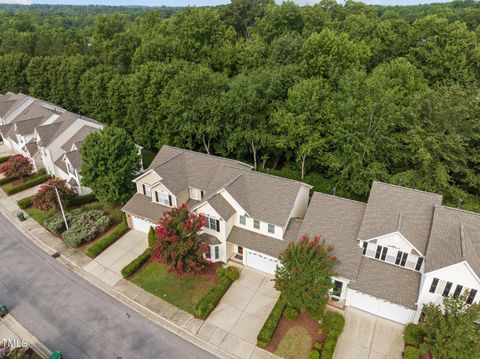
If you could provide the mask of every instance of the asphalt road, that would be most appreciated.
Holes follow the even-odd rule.
[[[21,233],[6,219],[0,214],[0,301],[5,302],[14,318],[50,349],[63,351],[65,359],[102,358],[122,359],[139,358],[147,359],[166,358],[170,359],[181,358],[215,358],[208,353],[148,320],[106,294],[77,275],[38,248]]]

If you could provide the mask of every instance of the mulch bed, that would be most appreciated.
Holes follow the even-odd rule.
[[[326,338],[327,334],[325,333],[319,334],[320,323],[309,318],[307,314],[301,312],[298,317],[295,321],[289,321],[282,317],[269,344],[265,349],[273,353],[277,350],[278,346],[289,329],[293,327],[302,327],[306,329],[309,333],[312,339],[311,345],[317,342],[323,342]]]
[[[217,263],[212,263],[206,266],[204,271],[202,272],[201,276],[207,278],[208,278],[214,282],[215,282],[219,279],[218,278],[216,274],[216,269],[222,266],[223,263],[221,262],[215,262]]]

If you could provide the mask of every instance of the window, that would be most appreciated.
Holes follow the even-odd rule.
[[[471,289],[471,290],[467,298],[466,303],[468,304],[472,304],[474,299],[475,299],[476,293],[477,295],[477,290],[475,289]]]
[[[215,246],[214,249],[215,247],[214,251],[215,255],[215,259],[218,259],[219,257],[219,246]]]
[[[379,259],[381,254],[382,248],[382,246],[377,246],[375,256],[376,259]]]
[[[447,282],[442,294],[442,296],[447,297],[451,289],[452,285],[452,283],[451,282]]]
[[[423,258],[421,257],[419,257],[417,261],[417,263],[415,269],[415,270],[419,271],[421,267],[423,262]]]
[[[260,221],[256,220],[254,220],[253,224],[255,229],[260,229]]]
[[[242,215],[240,215],[240,224],[242,225],[246,225],[246,217]]]
[[[341,296],[343,286],[343,282],[335,280],[334,283],[334,285],[332,291],[332,296],[334,296],[340,298]]]
[[[66,161],[67,170],[69,174],[75,175],[74,170],[68,161],[67,163]]]
[[[408,256],[408,253],[403,253],[400,265],[403,267],[405,266]]]
[[[275,232],[275,226],[271,224],[268,224],[268,232],[274,234]]]
[[[208,216],[204,216],[206,223],[205,227],[216,231],[219,232],[220,232],[220,223],[218,219],[212,218]]]
[[[438,278],[434,278],[432,282],[431,286],[429,290],[430,293],[435,293],[439,280]]]
[[[203,197],[203,191],[200,190],[196,188],[192,188],[192,186],[189,191],[190,197],[191,199],[196,200],[201,200]]]
[[[399,265],[402,257],[402,253],[400,250],[397,254],[395,262],[396,265]]]
[[[363,253],[361,254],[365,255],[367,250],[368,242],[363,242]]]
[[[171,196],[166,193],[156,191],[156,195],[155,195],[157,203],[163,204],[168,206],[172,206]]]
[[[381,260],[384,261],[385,261],[387,255],[388,249],[388,247],[383,247],[382,253],[381,256]]]
[[[461,294],[463,287],[462,285],[457,285],[453,295],[454,297],[458,297]]]

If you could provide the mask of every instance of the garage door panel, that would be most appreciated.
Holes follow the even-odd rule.
[[[132,227],[133,229],[143,233],[148,233],[150,228],[150,227],[154,224],[150,222],[137,217],[133,217],[132,215]]]
[[[353,291],[351,297],[349,305],[356,308],[387,319],[404,324],[408,323],[411,319],[412,310],[396,304],[373,297],[366,294],[355,291]]]
[[[272,257],[263,254],[258,252],[253,251],[246,249],[246,265],[253,268],[273,275],[275,271],[278,264],[278,260]]]

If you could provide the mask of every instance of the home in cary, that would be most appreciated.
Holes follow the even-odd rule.
[[[164,212],[185,203],[191,212],[203,215],[208,222],[201,235],[209,249],[206,255],[212,262],[234,260],[266,273],[273,274],[278,264],[278,256],[289,244],[304,234],[312,236],[319,235],[329,244],[335,246],[334,253],[340,260],[335,268],[334,285],[331,295],[332,303],[339,306],[351,306],[400,323],[417,322],[424,304],[431,302],[441,303],[444,296],[466,294],[468,303],[480,301],[480,214],[442,206],[442,196],[435,194],[378,182],[373,183],[368,201],[364,203],[315,192],[309,201],[310,185],[253,171],[251,166],[232,160],[167,146],[163,146],[149,168],[135,180],[137,192],[123,208],[130,227],[146,233],[151,226],[157,225]]]

